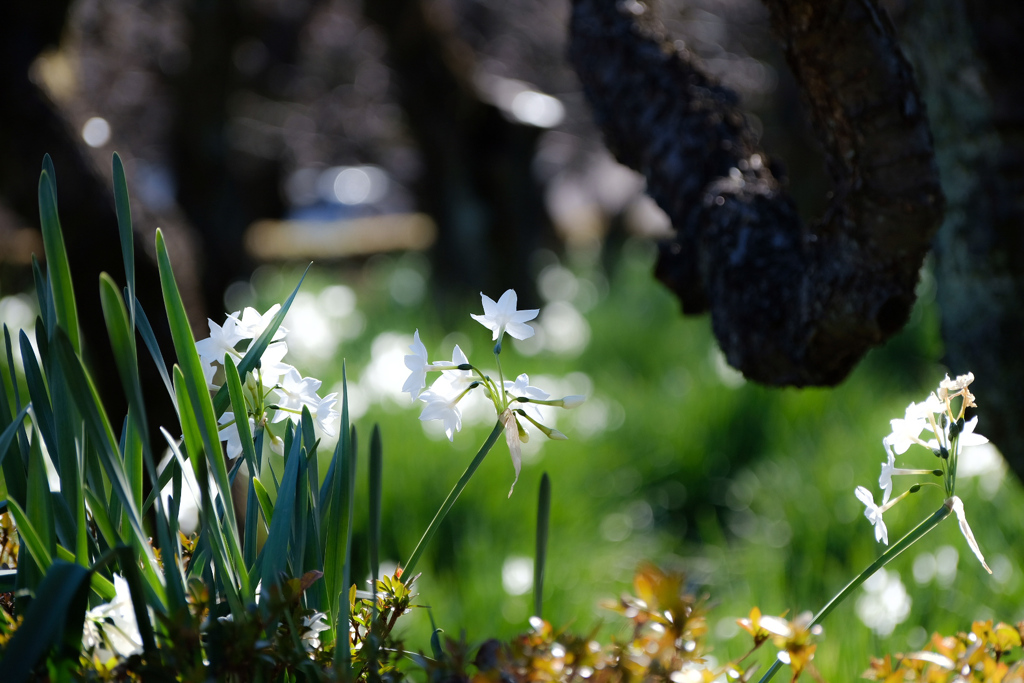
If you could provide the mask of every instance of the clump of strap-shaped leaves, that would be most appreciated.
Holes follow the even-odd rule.
[[[44,158],[38,197],[47,268],[32,263],[40,313],[34,331],[36,349],[23,330],[15,337],[3,326],[7,372],[0,367],[0,459],[7,496],[0,505],[13,519],[21,539],[15,568],[0,570],[0,594],[14,595],[13,608],[0,615],[0,669],[6,682],[17,683],[38,677],[158,675],[181,680],[227,679],[306,680],[380,678],[395,613],[406,613],[411,599],[410,580],[378,582],[382,447],[377,429],[370,438],[370,519],[371,600],[360,602],[352,588],[352,542],[357,443],[343,390],[340,436],[324,478],[320,476],[313,423],[308,410],[285,432],[283,468],[263,472],[263,429],[238,421],[244,455],[228,469],[218,435],[218,420],[227,409],[245,415],[241,386],[280,327],[299,285],[238,363],[225,359],[226,383],[214,396],[208,388],[162,234],[156,230],[156,252],[164,303],[177,362],[168,367],[136,294],[133,233],[123,165],[116,154],[113,161],[114,190],[126,282],[122,289],[108,273],[100,276],[99,293],[117,368],[90,368],[86,365],[69,264],[58,216],[55,174],[50,157]],[[142,650],[109,670],[82,645],[86,611],[114,601],[121,576],[128,589]],[[159,471],[146,404],[139,363],[155,362],[176,411],[180,423],[159,432],[174,457]],[[185,468],[192,468],[200,502],[198,536],[186,540],[177,527]],[[93,373],[117,371],[127,398],[128,415],[108,415],[94,385]],[[244,525],[239,524],[231,502],[231,486],[243,461],[250,472]],[[390,628],[353,629],[353,612],[369,606],[372,615],[359,618],[372,625],[377,612],[388,615]],[[349,647],[336,647],[338,633],[348,634]],[[13,345],[20,345],[21,367],[15,368]],[[266,541],[258,548],[257,529],[266,527]],[[311,632],[319,647],[302,642]],[[47,457],[57,477],[47,478]],[[140,359],[139,339],[150,358]],[[373,647],[361,647],[370,635]],[[158,495],[169,486],[172,496]]]

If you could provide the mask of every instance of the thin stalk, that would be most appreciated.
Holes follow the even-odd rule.
[[[413,575],[413,571],[422,554],[440,525],[471,478],[504,429],[503,423],[499,420],[473,460],[447,497],[421,538],[413,552],[403,571],[403,582],[407,582]]]
[[[876,572],[920,539],[950,514],[951,508],[944,503],[941,507],[907,534],[878,558],[840,591],[816,614],[806,628],[810,628],[819,623],[826,617],[856,589]],[[771,680],[783,663],[777,659],[760,679],[759,683],[766,683]]]

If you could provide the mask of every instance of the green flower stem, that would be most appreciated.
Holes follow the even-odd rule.
[[[413,571],[425,548],[475,472],[493,446],[504,429],[504,424],[499,420],[490,434],[462,476],[453,488],[424,533],[403,570],[403,582],[408,581],[413,575]]]
[[[856,589],[876,572],[920,539],[950,514],[951,508],[944,503],[942,506],[879,557],[832,598],[814,617],[807,627],[808,629],[819,623],[826,617]],[[777,658],[758,683],[766,683],[771,680],[783,663]]]

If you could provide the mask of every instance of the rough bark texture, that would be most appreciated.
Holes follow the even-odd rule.
[[[685,51],[677,52],[660,34],[644,4],[606,0],[574,0],[570,55],[609,147],[619,160],[646,175],[649,193],[668,214],[678,235],[662,247],[656,274],[680,297],[685,314],[711,312],[714,331],[730,363],[751,379],[773,385],[832,385],[842,380],[868,349],[885,341],[907,322],[919,270],[941,217],[943,202],[924,106],[887,16],[870,0],[767,1],[773,25],[804,94],[826,155],[835,190],[827,213],[816,226],[803,226],[780,178],[755,144],[734,95],[703,75]]]
[[[1024,480],[1024,442],[1021,438],[1020,388],[1024,382],[1024,355],[1020,354],[1024,333],[1024,172],[1024,83],[1019,66],[1024,55],[1024,4],[1012,1],[911,0],[896,17],[919,76],[932,120],[938,161],[949,203],[945,221],[935,240],[935,270],[947,363],[952,373],[973,372],[978,379],[972,388],[978,399],[982,433],[996,443],[1017,475]]]

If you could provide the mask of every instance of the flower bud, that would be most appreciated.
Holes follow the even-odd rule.
[[[586,400],[586,396],[576,395],[571,395],[563,398],[560,403],[561,407],[568,409],[572,409],[579,406]]]

